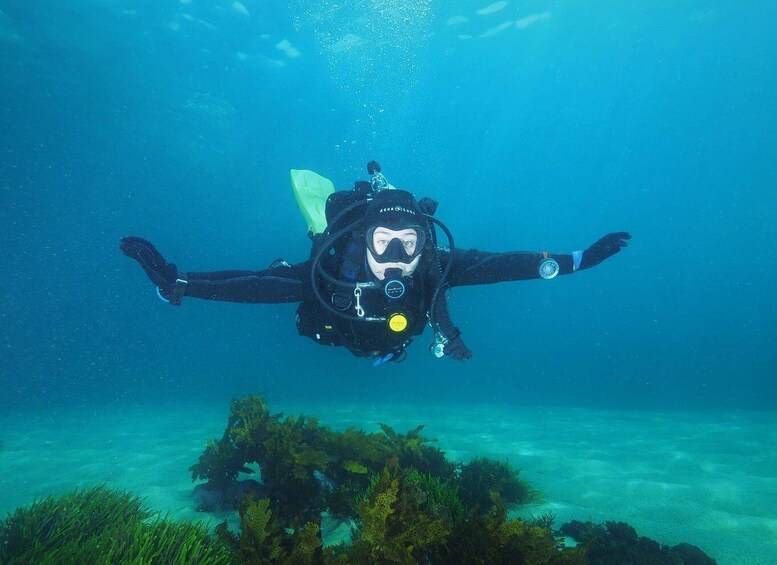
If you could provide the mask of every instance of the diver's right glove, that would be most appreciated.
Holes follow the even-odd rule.
[[[120,249],[124,254],[138,262],[154,285],[158,287],[160,296],[169,302],[176,305],[180,304],[181,293],[176,292],[177,281],[186,282],[178,278],[178,271],[175,264],[167,262],[155,247],[149,241],[139,237],[128,236],[121,238]]]
[[[463,342],[459,334],[455,338],[449,340],[445,347],[445,355],[459,361],[463,361],[472,357],[472,353]]]

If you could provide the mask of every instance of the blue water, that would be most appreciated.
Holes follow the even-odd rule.
[[[260,1],[9,0],[0,4],[0,407],[224,397],[260,392],[276,398],[419,402],[456,405],[475,402],[598,407],[774,409],[777,402],[777,304],[772,291],[777,269],[777,44],[774,32],[777,4],[768,2],[514,2],[478,14],[489,2],[368,1],[294,0],[290,4]],[[475,356],[465,364],[430,358],[428,332],[411,346],[407,362],[377,367],[342,350],[321,347],[295,333],[293,305],[240,305],[186,299],[179,309],[160,303],[140,268],[117,251],[121,235],[145,236],[183,270],[262,269],[280,255],[292,262],[306,259],[310,246],[289,186],[289,168],[312,168],[345,189],[366,176],[365,163],[377,158],[392,184],[441,201],[438,213],[463,248],[572,252],[615,230],[634,234],[629,248],[594,269],[558,279],[454,289],[450,310]]]

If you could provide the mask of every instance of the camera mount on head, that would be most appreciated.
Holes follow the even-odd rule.
[[[376,192],[387,189],[394,189],[395,187],[390,184],[382,173],[380,165],[376,160],[370,160],[367,165],[367,170],[371,177],[370,183],[373,191]]]

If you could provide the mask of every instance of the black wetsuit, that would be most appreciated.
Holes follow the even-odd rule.
[[[415,271],[403,302],[394,304],[386,300],[378,290],[365,290],[359,302],[368,316],[390,316],[393,311],[401,311],[408,318],[408,326],[401,332],[392,331],[385,322],[355,320],[353,301],[346,311],[348,318],[340,317],[321,305],[313,289],[312,259],[290,266],[285,264],[258,271],[189,272],[184,275],[188,283],[184,295],[204,299],[245,303],[300,303],[297,313],[297,325],[299,332],[323,344],[344,346],[359,356],[381,356],[391,352],[401,352],[413,336],[422,333],[436,285],[432,284],[429,274],[431,267],[429,257],[435,254],[429,250]],[[488,253],[473,249],[463,250],[456,249],[453,253],[446,286],[455,287],[540,278],[539,265],[547,257],[554,259],[559,265],[559,274],[570,274],[575,270],[572,254],[552,254],[529,252]],[[357,279],[358,281],[376,280],[365,263]],[[335,289],[319,282],[320,294],[326,299],[330,299]],[[444,266],[451,255],[446,249],[437,249]],[[337,257],[331,257],[327,271],[337,273]]]
[[[149,241],[136,236],[124,236],[120,243],[121,252],[138,262],[163,298],[178,306],[183,296],[244,303],[299,303],[296,322],[299,333],[322,344],[344,346],[357,355],[399,361],[413,336],[421,334],[427,322],[434,331],[433,355],[462,360],[472,357],[449,314],[446,289],[453,287],[552,277],[592,267],[620,251],[632,236],[627,232],[608,233],[586,249],[568,254],[525,252],[493,253],[455,248],[448,228],[434,216],[438,203],[428,198],[418,200],[409,192],[397,189],[375,189],[372,182],[356,181],[353,190],[332,192],[327,198],[325,209],[326,228],[312,237],[311,259],[294,265],[278,262],[262,271],[179,272],[174,263],[169,263]],[[397,240],[378,253],[369,232],[379,227],[391,230],[415,229],[420,250],[405,256]],[[367,263],[368,253],[375,262],[388,266],[393,263],[408,265],[418,261],[411,277],[402,277],[403,269],[385,268],[385,281],[378,281]],[[439,247],[436,228],[445,233],[450,249]]]

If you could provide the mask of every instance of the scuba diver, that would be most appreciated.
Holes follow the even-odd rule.
[[[307,220],[313,245],[309,260],[292,265],[279,258],[262,271],[183,272],[167,261],[148,240],[132,236],[121,238],[120,250],[139,263],[157,289],[158,296],[173,305],[180,305],[183,297],[246,303],[299,303],[295,319],[299,333],[323,345],[344,346],[354,354],[372,359],[374,365],[405,359],[407,345],[430,324],[435,338],[429,350],[437,358],[469,359],[472,355],[448,311],[449,289],[453,287],[533,279],[550,279],[593,267],[625,248],[631,235],[626,232],[609,233],[584,250],[563,254],[540,252],[485,252],[474,249],[456,249],[450,230],[434,216],[438,203],[428,198],[417,200],[411,193],[389,185],[378,163],[372,160],[367,166],[371,181],[357,181],[352,190],[335,191],[331,181],[310,171],[291,170],[292,184],[300,207]],[[446,235],[446,247],[437,242],[437,227]]]

